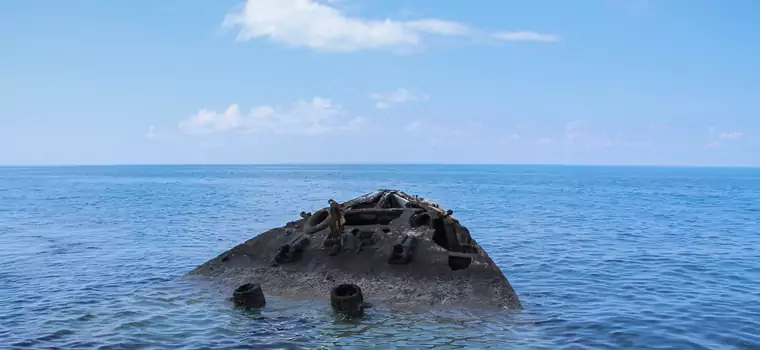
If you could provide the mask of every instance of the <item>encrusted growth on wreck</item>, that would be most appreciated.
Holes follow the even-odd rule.
[[[334,284],[355,283],[374,304],[385,304],[391,307],[427,307],[441,305],[520,308],[520,302],[505,276],[472,237],[469,231],[455,219],[451,210],[446,210],[433,202],[395,190],[379,190],[342,203],[345,233],[338,255],[331,255],[323,244],[328,233],[329,210],[325,207],[313,213],[301,212],[301,218],[282,227],[269,230],[222,254],[191,271],[189,275],[207,276],[229,288],[246,283],[259,283],[265,293],[286,297],[327,299]]]

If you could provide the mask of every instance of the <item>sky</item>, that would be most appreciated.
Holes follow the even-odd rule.
[[[698,0],[457,1],[449,0],[219,0],[46,1],[3,0],[0,9],[0,165],[266,163],[457,163],[760,166],[760,2],[753,0],[716,1]]]

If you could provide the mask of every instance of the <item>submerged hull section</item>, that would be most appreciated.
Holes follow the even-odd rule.
[[[328,299],[332,287],[342,283],[352,283],[360,286],[366,300],[373,304],[391,307],[411,308],[445,306],[519,308],[520,303],[511,285],[496,265],[452,214],[434,203],[393,190],[380,190],[343,203],[345,237],[338,255],[331,255],[322,243],[330,232],[328,208],[321,209],[313,214],[303,213],[301,219],[267,231],[241,244],[196,268],[187,275],[208,277],[231,290],[236,286],[251,282],[260,284],[264,293],[281,297]]]

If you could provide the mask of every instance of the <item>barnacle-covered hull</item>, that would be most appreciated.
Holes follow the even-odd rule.
[[[239,245],[194,269],[188,276],[205,276],[231,290],[238,285],[254,282],[260,284],[265,293],[282,297],[327,299],[335,284],[352,283],[360,286],[366,299],[373,304],[407,308],[446,306],[520,308],[520,303],[508,280],[492,260],[470,235],[469,231],[447,211],[434,203],[393,190],[380,190],[342,203],[345,235],[340,251],[333,256],[322,244],[330,231],[328,208],[321,209],[312,214],[302,213],[301,219],[267,231]]]

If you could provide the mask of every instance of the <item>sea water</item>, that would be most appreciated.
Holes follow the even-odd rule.
[[[416,348],[431,347],[520,349],[605,348],[760,349],[760,169],[728,168],[524,166],[281,166],[137,166],[0,168],[0,348],[215,348]],[[234,308],[225,295],[203,281],[182,279],[184,274],[203,262],[267,229],[298,218],[298,213],[327,206],[327,199],[346,200],[380,188],[393,188],[434,200],[452,210],[507,276],[525,307],[521,310],[494,312],[436,311],[409,313],[371,309],[363,320],[347,322],[333,316],[326,302],[284,300],[270,296],[265,310],[245,311]]]

